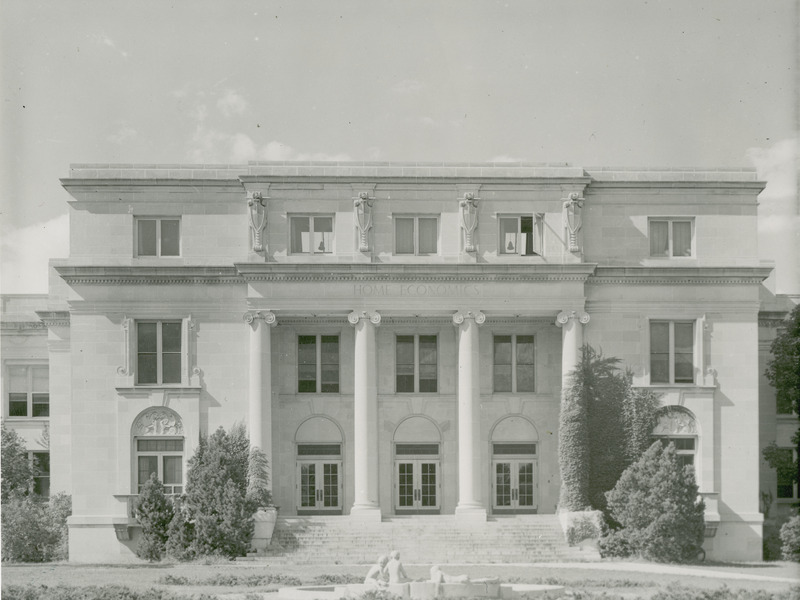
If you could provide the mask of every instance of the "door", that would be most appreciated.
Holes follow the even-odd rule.
[[[397,514],[408,513],[422,514],[427,513],[438,513],[440,508],[440,464],[438,460],[411,460],[397,459],[395,465],[395,471],[396,481],[395,505]]]
[[[538,506],[535,479],[535,461],[527,459],[493,460],[493,506],[494,512],[501,513],[505,512],[514,513],[536,512]]]
[[[337,514],[341,513],[342,484],[341,479],[341,463],[337,461],[299,461],[298,466],[298,514],[324,514],[328,513]]]

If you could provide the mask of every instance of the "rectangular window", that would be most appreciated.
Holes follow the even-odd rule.
[[[396,389],[397,393],[408,392],[433,393],[438,391],[438,347],[436,335],[396,335]]]
[[[182,323],[178,321],[158,321],[154,322],[138,322],[136,331],[137,349],[137,384],[180,384],[182,380],[181,373],[182,351]]]
[[[44,498],[49,498],[50,492],[50,456],[49,452],[32,452],[32,463],[34,471],[34,485],[33,489],[34,493]]]
[[[174,218],[161,218],[147,219],[141,218],[136,220],[137,226],[137,257],[168,257],[180,255],[180,219]]]
[[[694,383],[694,322],[664,321],[650,321],[650,357],[651,383]]]
[[[298,335],[298,393],[339,393],[339,335]]]
[[[535,372],[534,357],[534,339],[532,335],[495,335],[494,340],[494,392],[510,392],[517,393],[534,391]]]
[[[512,216],[499,216],[500,231],[499,244],[499,253],[509,255],[519,255],[523,256],[542,255],[543,215],[538,213],[534,215]]]
[[[328,254],[333,252],[333,216],[290,216],[290,248],[292,254]]]
[[[29,417],[42,418],[49,417],[49,369],[47,365],[8,365],[7,370],[8,382],[7,386],[8,392],[8,417]]]
[[[395,254],[427,255],[438,254],[438,217],[412,217],[395,217]]]
[[[678,462],[683,467],[695,465],[696,443],[696,437],[662,437],[657,438],[661,441],[663,447],[665,448],[671,443],[674,445]]]
[[[693,257],[692,244],[692,219],[653,219],[649,220],[650,257]]]
[[[182,484],[182,473],[184,442],[183,438],[163,439],[137,439],[137,487],[139,494],[152,473],[165,485],[165,494],[181,494],[183,489]]]

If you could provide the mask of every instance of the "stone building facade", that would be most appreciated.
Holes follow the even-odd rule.
[[[761,557],[762,523],[760,488],[779,485],[760,463],[759,449],[778,421],[761,377],[765,356],[762,283],[772,268],[758,262],[756,198],[763,186],[750,171],[648,171],[503,164],[252,163],[245,166],[75,165],[62,184],[70,195],[70,258],[52,261],[51,292],[35,306],[16,305],[31,318],[14,317],[4,303],[3,369],[49,363],[51,489],[71,492],[70,559],[76,561],[131,561],[138,530],[129,513],[129,502],[152,471],[177,494],[200,435],[241,421],[271,460],[273,495],[282,515],[332,515],[359,524],[397,515],[452,515],[456,524],[557,512],[560,483],[557,453],[560,393],[586,342],[633,369],[634,383],[660,393],[663,407],[654,435],[674,439],[686,464],[693,464],[707,507],[707,555],[717,560],[756,560]],[[8,382],[4,391],[6,422],[29,426],[11,413]],[[24,335],[34,339],[23,358],[10,351]]]

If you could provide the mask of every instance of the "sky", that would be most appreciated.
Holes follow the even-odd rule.
[[[457,1],[235,1],[1,0],[0,5],[0,234],[2,241],[1,293],[46,292],[46,258],[68,255],[67,194],[59,185],[72,163],[242,163],[251,160],[522,161],[590,166],[755,168],[770,183],[762,196],[764,254],[780,253],[774,242],[798,223],[781,217],[783,209],[797,212],[797,3],[793,0],[758,3],[751,0]]]

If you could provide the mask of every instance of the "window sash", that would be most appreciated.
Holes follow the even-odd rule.
[[[649,223],[650,249],[650,257],[689,257],[693,256],[692,230],[694,222],[690,219],[651,219]]]
[[[494,335],[494,392],[522,393],[523,392],[535,392],[535,360],[534,335]]]
[[[542,231],[540,214],[538,213],[533,215],[507,216],[499,217],[500,234],[499,239],[499,254],[527,256],[541,255],[542,251],[541,244]]]
[[[298,335],[298,393],[339,393],[340,385],[340,360],[339,335]]]
[[[137,490],[139,494],[153,472],[165,488],[165,494],[180,494],[183,490],[183,464],[184,438],[140,438],[136,440]]]
[[[650,321],[650,378],[651,384],[658,383],[670,384],[679,383],[694,383],[695,371],[694,352],[695,338],[694,321]]]
[[[37,365],[9,365],[6,372],[8,384],[7,399],[7,413],[9,417],[21,417],[44,418],[49,417],[49,367],[45,365]]]
[[[165,257],[180,256],[180,219],[166,218],[145,219],[137,219],[137,257]]]
[[[137,385],[182,384],[183,340],[183,321],[137,321],[136,326]]]
[[[329,254],[333,252],[334,236],[333,215],[299,215],[290,217],[290,250],[292,254]]]
[[[39,452],[35,451],[31,453],[31,462],[34,470],[33,485],[33,492],[43,498],[48,498],[50,494],[50,452]]]
[[[438,335],[415,334],[413,335],[397,335],[395,360],[396,374],[396,393],[436,393],[438,389]]]
[[[434,255],[438,253],[438,217],[406,216],[395,216],[395,254],[420,255]]]

